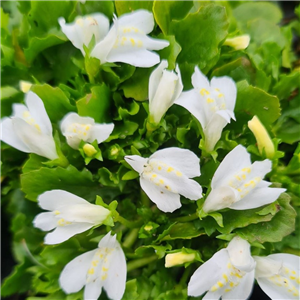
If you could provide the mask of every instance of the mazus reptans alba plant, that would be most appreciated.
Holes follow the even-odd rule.
[[[201,72],[197,66],[192,76],[192,83],[194,88],[190,91],[184,92],[181,95],[174,103],[186,108],[192,115],[194,115],[201,124],[204,136],[204,149],[208,152],[213,151],[216,144],[220,138],[224,127],[229,123],[231,119],[235,120],[234,110],[236,99],[237,91],[235,83],[231,78],[226,76],[222,77],[213,77],[209,83],[208,79]]]
[[[124,294],[126,281],[126,260],[122,249],[114,234],[113,237],[109,231],[101,240],[98,245],[98,248],[80,255],[67,264],[60,275],[59,282],[62,289],[68,294],[77,292],[85,286],[84,291],[84,300],[98,299],[102,291],[102,288],[104,288],[109,298],[113,300],[120,300]]]
[[[10,118],[6,117],[1,120],[2,133],[1,140],[13,147],[23,152],[30,153],[34,153],[52,160],[57,159],[58,157],[54,140],[52,134],[52,126],[44,105],[42,100],[33,92],[29,91],[25,97],[25,101],[26,105],[20,104],[13,104],[13,114]]]
[[[262,206],[274,202],[285,189],[281,188],[270,188],[271,183],[263,180],[264,176],[271,171],[272,163],[271,161],[267,159],[263,161],[257,161],[252,164],[250,159],[250,155],[244,147],[240,145],[232,150],[223,160],[219,166],[212,179],[211,186],[212,189],[205,201],[203,208],[204,212],[210,212],[219,210],[224,208],[228,208],[238,210],[250,209]]]
[[[188,285],[188,296],[199,296],[203,294],[207,291],[206,295],[202,298],[203,300],[214,299],[233,299],[244,300],[248,298],[252,290],[254,279],[254,274],[255,262],[250,253],[250,244],[245,240],[238,237],[234,237],[229,244],[227,248],[221,250],[214,254],[212,258],[211,258],[197,269],[192,276]]]
[[[133,12],[125,14],[118,18],[114,16],[114,23],[109,30],[109,22],[106,16],[99,14],[88,16],[81,18],[77,18],[75,22],[71,24],[65,24],[65,20],[61,17],[59,20],[62,30],[73,44],[83,52],[83,44],[88,45],[91,40],[93,35],[95,36],[95,45],[90,54],[91,57],[99,58],[101,64],[108,62],[123,62],[138,67],[150,67],[160,62],[159,55],[149,50],[160,50],[168,46],[169,42],[164,40],[154,39],[147,36],[153,29],[154,25],[153,15],[149,11],[143,10],[138,10]]]
[[[92,204],[85,200],[71,193],[61,190],[52,190],[41,194],[38,198],[38,203],[41,208],[50,211],[48,212],[43,212],[36,216],[33,222],[34,226],[44,231],[55,230],[45,236],[45,244],[57,244],[65,241],[75,235],[85,231],[95,226],[105,223],[105,221],[110,215],[110,211],[102,206]]]
[[[125,160],[130,164],[132,168],[140,174],[140,183],[141,187],[152,201],[156,204],[159,209],[165,212],[172,212],[181,207],[180,199],[180,195],[192,200],[197,200],[202,197],[202,188],[196,181],[189,179],[193,177],[200,176],[199,158],[192,152],[186,149],[182,149],[173,147],[159,150],[154,153],[147,159],[137,155],[125,156]]]

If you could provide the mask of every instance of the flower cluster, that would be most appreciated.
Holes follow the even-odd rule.
[[[147,152],[143,155],[132,145],[130,151],[120,150],[116,145],[104,147],[114,138],[114,132],[119,134],[122,130],[116,122],[132,113],[127,109],[123,109],[120,116],[113,118],[114,123],[97,123],[94,118],[78,109],[78,113],[73,111],[66,114],[57,122],[50,119],[47,113],[47,103],[31,90],[31,84],[21,85],[25,94],[25,104],[13,104],[13,116],[2,118],[2,141],[23,152],[36,154],[51,160],[43,163],[48,166],[63,168],[70,165],[65,156],[69,153],[70,162],[82,155],[86,165],[93,159],[103,160],[101,146],[105,154],[102,169],[97,174],[97,189],[109,193],[116,187],[117,177],[125,181],[139,178],[139,184],[135,181],[135,190],[142,190],[140,198],[147,202],[147,224],[141,227],[142,218],[128,221],[117,212],[113,201],[106,205],[106,199],[91,203],[72,191],[71,187],[50,189],[37,196],[38,206],[48,212],[40,212],[33,220],[33,226],[45,232],[44,245],[56,245],[74,238],[87,231],[92,234],[100,225],[103,234],[97,236],[98,247],[74,258],[62,269],[59,278],[60,287],[67,294],[76,293],[84,288],[83,296],[85,300],[98,299],[103,289],[111,300],[122,299],[126,289],[127,268],[125,254],[129,254],[127,259],[136,254],[127,250],[128,246],[138,235],[145,239],[155,235],[156,222],[168,223],[165,213],[188,211],[187,220],[198,221],[188,239],[199,236],[202,218],[218,218],[223,212],[250,210],[274,203],[286,189],[277,187],[270,187],[272,183],[263,179],[271,172],[275,149],[266,129],[256,116],[247,124],[257,140],[259,154],[266,159],[252,163],[249,149],[238,143],[222,148],[229,151],[215,168],[212,178],[202,178],[213,172],[202,168],[202,162],[215,157],[223,130],[232,120],[236,121],[235,110],[238,89],[233,79],[227,76],[207,78],[197,65],[191,68],[192,89],[185,92],[179,64],[172,65],[175,70],[168,70],[169,63],[152,50],[161,50],[169,46],[169,41],[148,36],[153,31],[155,23],[152,13],[146,10],[137,10],[123,15],[118,18],[114,15],[112,25],[105,14],[97,13],[82,17],[76,17],[74,22],[68,24],[62,16],[58,21],[62,32],[85,57],[98,59],[99,68],[119,68],[113,63],[126,63],[135,67],[148,68],[158,64],[148,78],[148,103],[144,103],[143,127],[139,128],[142,138],[134,145],[140,145],[148,138],[153,144],[146,144]],[[227,234],[224,239],[230,241],[227,247],[217,252],[194,272],[188,283],[187,294],[195,297],[207,294],[201,299],[246,299],[250,296],[255,279],[267,295],[274,299],[299,299],[299,256],[288,254],[272,254],[266,257],[251,255],[250,242],[235,233],[233,237]],[[163,148],[151,139],[157,134],[162,141],[167,135],[160,130],[166,126],[164,117],[172,108],[179,118],[183,115],[193,121],[201,136],[201,159],[183,143],[175,148],[171,141]],[[169,243],[159,252],[156,247],[160,242],[175,240],[182,232],[173,233],[171,228],[186,217],[174,217],[174,223],[157,237],[153,248],[158,256],[165,257],[165,268],[193,264],[197,261],[202,261],[197,250],[183,248],[179,251],[168,251]],[[246,48],[249,43],[249,35],[226,39],[224,44],[237,50]],[[122,171],[109,170],[108,159],[115,160],[123,167]],[[134,231],[125,234],[127,240],[122,243],[122,227],[114,226],[118,222]],[[111,87],[112,99],[117,103],[119,94]],[[153,212],[158,212],[157,220],[149,221]],[[117,197],[123,192],[122,188],[111,197]],[[130,139],[125,136],[123,145],[127,146]],[[103,182],[109,182],[107,191],[103,189]],[[91,168],[100,168],[97,161]],[[201,183],[209,180],[208,188]],[[138,208],[141,215],[144,206]],[[105,101],[96,97],[98,102]]]

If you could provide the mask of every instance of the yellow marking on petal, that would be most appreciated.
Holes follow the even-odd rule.
[[[224,97],[224,94],[220,93],[218,95],[219,98]]]
[[[176,171],[176,175],[180,177],[182,176],[182,173],[178,171]]]
[[[131,41],[132,46],[135,46],[135,40],[132,38],[130,38],[130,43]]]
[[[227,292],[231,291],[231,289],[225,289],[225,292]]]
[[[246,175],[244,174],[242,174],[242,178],[245,179],[246,179]]]
[[[137,45],[140,49],[143,45],[143,42],[140,40],[138,40]]]
[[[234,283],[232,282],[229,283],[230,287],[234,287]]]
[[[125,38],[124,36],[121,41],[121,45],[124,46],[124,45],[127,40],[126,36]]]
[[[152,178],[156,178],[157,176],[158,175],[154,174],[153,173]]]
[[[161,170],[163,168],[160,166],[158,166],[158,170]]]
[[[108,268],[102,267],[102,270],[103,272],[107,272],[108,270]]]
[[[164,180],[160,179],[159,182],[159,183],[164,184]]]
[[[225,285],[220,281],[217,282],[217,283],[219,287],[223,287]]]
[[[213,292],[217,291],[218,289],[218,287],[217,286],[213,286],[210,290]]]
[[[211,98],[207,98],[206,102],[207,100],[207,103],[213,103],[214,101],[215,100]]]
[[[60,213],[60,211],[56,210],[54,212],[55,215],[59,215]]]
[[[165,187],[167,190],[171,191],[171,188],[170,187],[166,185]]]
[[[251,172],[251,168],[244,168],[240,171],[250,173]]]
[[[167,170],[167,172],[172,172],[174,169],[175,168],[169,167]]]
[[[232,264],[230,263],[228,263],[227,266],[227,268],[230,268],[228,269],[232,268]]]
[[[297,283],[300,284],[300,277],[297,278]]]
[[[228,282],[228,278],[226,274],[225,273],[221,276],[225,279],[226,284]]]
[[[88,271],[88,274],[92,275],[93,273],[94,275],[94,268],[90,268]]]
[[[100,260],[93,260],[92,263],[93,266],[96,267],[98,265],[99,261]]]
[[[204,88],[203,87],[200,91],[200,93],[203,97],[205,94],[208,95],[211,93],[208,91]]]
[[[101,278],[101,280],[106,280],[106,279],[108,275],[108,273],[105,273]]]
[[[221,90],[218,88],[214,88],[216,89],[214,90],[219,92]]]
[[[293,280],[297,279],[296,278],[295,276],[290,276],[289,278]]]
[[[83,19],[82,18],[78,18],[75,22],[77,25],[82,26],[83,26]]]
[[[297,273],[295,271],[291,271],[293,272],[291,273],[295,275]]]

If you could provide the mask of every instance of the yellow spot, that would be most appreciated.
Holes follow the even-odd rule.
[[[215,101],[211,98],[207,98],[206,102],[207,100],[207,103],[213,103]]]
[[[108,275],[106,272],[101,278],[101,280],[106,280],[106,279]]]
[[[224,94],[220,93],[218,95],[219,99],[220,98],[224,96]]]
[[[56,210],[54,212],[55,215],[59,215],[60,213],[60,211]]]
[[[219,287],[223,287],[225,285],[220,281],[218,282],[217,283]]]
[[[167,190],[171,190],[171,188],[170,187],[166,185],[165,187]]]
[[[225,289],[225,292],[227,292],[231,291],[231,289]]]
[[[234,283],[232,282],[229,283],[230,287],[234,287]]]
[[[213,286],[211,289],[212,292],[214,292],[219,289],[218,288],[217,286]]]
[[[40,131],[41,131],[40,126],[37,124],[34,125],[37,130]]]
[[[228,269],[232,268],[232,267],[231,263],[228,263],[227,266]]]
[[[158,170],[161,170],[163,168],[160,166],[158,166]]]
[[[124,36],[121,41],[121,45],[123,46],[127,40],[126,36],[125,38]]]
[[[225,279],[225,282],[228,282],[228,278],[226,274],[223,274],[223,278]]]
[[[182,173],[178,171],[176,171],[176,175],[180,177],[182,176]]]
[[[242,176],[243,179],[246,179],[246,175],[244,173]]]
[[[98,265],[99,261],[98,260],[94,260],[93,262],[92,260],[92,264],[94,267]]]
[[[210,91],[208,91],[204,88],[203,87],[200,91],[200,93],[203,97],[205,94],[207,95],[211,94],[208,92]]]
[[[174,169],[171,167],[170,166],[167,170],[167,172],[172,172]]]
[[[80,26],[83,26],[83,22],[82,18],[79,18],[76,20],[76,24]]]
[[[295,275],[297,273],[295,271],[291,271],[293,272],[291,273]]]
[[[135,46],[135,40],[132,38],[130,38],[130,43],[131,41],[132,46]]]
[[[251,168],[244,168],[240,171],[250,173],[251,172]]]
[[[297,278],[294,276],[290,276],[290,279],[295,280]]]
[[[239,181],[241,181],[241,177],[237,175],[234,177]]]
[[[94,268],[90,268],[88,271],[88,274],[92,275],[93,273],[94,275]]]
[[[214,90],[219,92],[221,90],[217,88],[214,88],[216,89]]]
[[[103,272],[107,272],[108,270],[108,268],[102,267],[102,270]]]
[[[160,179],[159,181],[162,185],[164,182],[164,180]]]
[[[156,178],[157,176],[158,175],[154,174],[153,173],[152,178]]]

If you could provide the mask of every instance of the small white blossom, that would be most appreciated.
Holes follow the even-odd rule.
[[[250,209],[258,207],[274,202],[285,189],[281,188],[270,188],[271,183],[263,180],[264,176],[271,171],[272,164],[270,160],[258,161],[251,164],[250,155],[244,147],[240,145],[238,145],[225,157],[219,166],[212,179],[211,186],[212,189],[204,204],[203,209],[206,212],[216,211],[227,207],[231,209],[239,210]]]
[[[88,46],[94,34],[96,43],[89,56],[99,59],[101,64],[108,62],[122,62],[130,64],[137,67],[150,67],[160,62],[159,55],[149,50],[159,50],[168,46],[169,42],[164,40],[154,39],[147,36],[153,29],[154,25],[154,18],[151,12],[142,9],[130,13],[124,14],[118,18],[114,16],[114,23],[109,30],[109,19],[104,15],[99,13],[89,16],[81,17],[77,17],[75,22],[70,24],[66,24],[64,19],[60,17],[59,22],[62,30],[71,42],[85,55],[83,48],[83,44]]]
[[[151,123],[159,123],[162,117],[168,109],[180,95],[182,91],[183,87],[180,71],[178,65],[176,67],[176,72],[165,70],[168,66],[168,62],[166,60],[162,60],[160,64],[151,74],[149,81],[149,115]]]
[[[295,255],[289,254],[283,254],[273,254],[266,257],[262,257],[254,256],[256,263],[255,277],[259,285],[264,292],[272,299],[299,299],[300,291],[300,257]]]
[[[81,198],[71,193],[61,190],[52,190],[41,194],[38,198],[38,205],[42,208],[50,212],[43,212],[36,216],[33,222],[34,226],[44,231],[48,231],[55,229],[53,232],[49,233],[45,236],[45,244],[57,244],[65,241],[77,234],[85,231],[95,226],[103,223],[110,214],[109,210],[101,206],[92,204]]]
[[[203,294],[207,291],[206,295],[201,299],[206,300],[213,299],[218,300],[221,296],[223,300],[243,300],[248,298],[252,290],[254,279],[254,274],[255,262],[250,253],[250,245],[247,241],[235,236],[229,244],[227,248],[221,250],[214,254],[212,258],[199,267],[192,276],[188,285],[188,296],[199,296]]]
[[[108,124],[101,124],[95,123],[94,119],[90,117],[81,117],[76,113],[72,112],[67,114],[63,119],[60,126],[62,133],[66,138],[69,145],[74,149],[78,149],[79,145],[81,141],[91,143],[95,140],[97,140],[98,144],[106,140],[109,136],[113,130],[114,126],[112,123]]]
[[[204,135],[205,147],[206,151],[211,152],[220,138],[223,128],[230,122],[230,118],[235,120],[234,110],[237,91],[235,83],[231,78],[226,76],[217,78],[213,77],[210,83],[203,73],[202,74],[198,67],[195,67],[195,71],[192,76],[192,82],[194,89],[182,93],[180,97],[174,102],[177,104],[185,108],[198,119],[202,127]]]
[[[126,281],[126,269],[127,271],[125,256],[119,243],[116,239],[116,235],[112,236],[110,232],[102,238],[98,245],[97,249],[85,253],[77,257],[67,264],[60,275],[59,282],[62,289],[68,294],[77,292],[85,286],[84,293],[84,300],[94,300],[98,299],[102,291],[102,287],[104,288],[109,298],[113,300],[120,300],[124,294]]]
[[[30,153],[34,153],[52,160],[58,158],[55,143],[52,134],[52,126],[44,105],[42,100],[33,92],[29,91],[25,97],[26,106],[22,104],[13,104],[13,114],[10,118],[6,117],[2,119],[1,124],[2,133],[1,140],[13,147],[23,152]]]
[[[195,181],[188,178],[200,176],[200,171],[199,158],[192,152],[186,149],[174,148],[168,148],[157,151],[148,158],[144,158],[137,155],[125,156],[125,160],[130,164],[132,168],[140,174],[140,181],[141,187],[152,201],[156,204],[159,209],[165,212],[172,212],[181,207],[180,199],[180,195],[192,200],[197,200],[202,197],[202,187]]]

